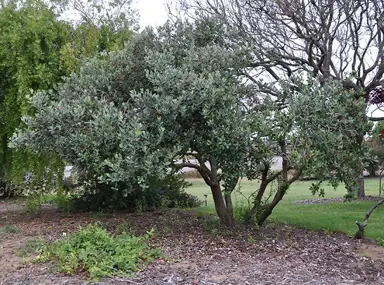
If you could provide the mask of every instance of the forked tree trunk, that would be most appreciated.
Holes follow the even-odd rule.
[[[384,203],[384,199],[380,199],[372,206],[366,214],[363,222],[356,222],[356,223],[358,227],[358,231],[356,232],[354,237],[357,239],[361,239],[364,238],[364,231],[367,224],[370,216],[377,207]]]
[[[287,151],[285,142],[280,142],[281,151],[284,154],[282,158],[282,170],[276,173],[269,175],[269,168],[266,164],[264,170],[262,173],[262,179],[258,193],[255,198],[254,205],[250,211],[247,219],[248,223],[254,215],[257,223],[260,227],[272,213],[274,209],[277,205],[283,198],[287,191],[290,185],[299,178],[301,174],[301,170],[296,170],[290,179],[288,176],[288,172],[290,169],[288,159]],[[277,179],[280,177],[278,188],[276,193],[271,203],[262,205],[262,201],[268,184]]]
[[[227,206],[223,198],[223,196],[220,185],[218,182],[217,185],[211,186],[211,190],[215,206],[216,212],[219,218],[222,225],[229,226],[233,226],[234,224],[233,214],[232,203],[230,197],[226,196]]]
[[[360,239],[364,238],[365,231],[365,227],[367,226],[370,215],[372,214],[375,209],[384,203],[384,198],[381,197],[382,193],[382,176],[383,172],[382,170],[380,174],[379,187],[379,194],[376,202],[369,210],[366,214],[363,222],[360,222],[356,221],[356,225],[358,226],[358,230],[355,234],[354,236],[356,239]]]
[[[221,187],[216,164],[212,158],[209,162],[210,164],[210,170],[205,164],[206,160],[203,160],[201,156],[196,152],[190,153],[198,160],[199,164],[192,163],[188,162],[189,161],[176,164],[179,169],[185,167],[196,169],[200,174],[204,180],[206,184],[210,187],[217,215],[219,218],[222,225],[231,227],[234,226],[233,207],[231,197],[231,191],[226,192],[224,196]]]
[[[260,215],[257,218],[257,223],[260,227],[272,213],[273,210],[276,206],[282,199],[286,193],[289,187],[289,183],[284,181],[282,184],[278,186],[278,190],[274,197],[273,201],[266,207],[264,211],[262,211]]]

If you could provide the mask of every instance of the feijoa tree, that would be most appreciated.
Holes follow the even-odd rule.
[[[241,82],[241,78],[237,76],[237,68],[246,58],[241,48],[229,51],[222,41],[220,26],[214,21],[204,20],[192,24],[179,22],[175,25],[167,24],[156,34],[148,30],[135,38],[123,51],[111,54],[104,60],[95,59],[83,67],[78,75],[74,74],[54,90],[47,92],[38,92],[31,98],[36,111],[36,115],[24,118],[29,130],[20,132],[13,140],[14,146],[25,146],[38,153],[53,152],[75,166],[80,173],[94,180],[98,187],[108,186],[111,191],[129,185],[137,185],[143,189],[148,187],[153,177],[161,177],[182,167],[191,167],[197,169],[211,189],[218,215],[224,224],[233,225],[231,194],[241,174],[245,154],[251,133],[248,127],[245,105],[242,99],[252,90]]]
[[[189,16],[194,18],[196,14],[205,14],[219,16],[227,27],[236,29],[237,33],[233,34],[228,38],[228,42],[242,43],[250,46],[254,60],[243,74],[259,86],[260,90],[269,94],[275,92],[264,83],[273,83],[295,76],[298,71],[309,73],[313,76],[340,81],[346,90],[351,90],[371,103],[382,102],[383,89],[384,59],[382,55],[384,50],[384,24],[382,12],[384,8],[382,1],[352,1],[336,0],[332,1],[324,0],[315,1],[289,0],[275,0],[271,1],[261,0],[250,1],[244,0],[229,1],[225,0],[174,0],[179,4],[179,8]],[[364,180],[362,176],[364,165],[356,165],[356,181],[354,190],[358,197],[364,197]],[[363,147],[364,133],[355,138]]]
[[[225,42],[222,36],[223,28],[218,21],[203,18],[193,23],[186,23],[178,22],[174,25],[167,24],[158,32],[161,45],[159,50],[150,53],[147,58],[149,65],[148,77],[154,87],[154,91],[140,94],[140,104],[143,108],[145,123],[150,129],[164,129],[162,143],[173,151],[173,167],[177,169],[188,167],[197,170],[211,190],[217,214],[223,224],[228,225],[233,225],[233,209],[231,194],[243,172],[245,156],[249,148],[252,135],[244,98],[248,98],[253,91],[252,87],[241,82],[241,78],[238,74],[238,70],[248,60],[246,51],[239,47],[230,49],[225,46]],[[253,117],[253,124],[257,125],[258,118]]]
[[[31,103],[37,112],[32,116],[27,116],[23,118],[26,128],[19,130],[12,140],[12,147],[25,147],[37,154],[44,153],[55,153],[69,164],[74,166],[79,182],[90,191],[99,191],[100,201],[116,193],[122,197],[126,196],[139,187],[146,188],[150,180],[162,176],[165,171],[165,165],[161,158],[167,153],[161,151],[157,144],[157,134],[161,137],[161,133],[147,132],[140,121],[139,111],[135,104],[132,92],[152,88],[145,75],[145,48],[154,44],[154,34],[150,31],[146,31],[132,41],[122,52],[108,54],[105,59],[94,58],[84,65],[78,74],[74,73],[50,91],[37,91],[31,99]]]
[[[340,182],[355,183],[354,170],[356,163],[362,163],[365,154],[360,145],[352,139],[354,135],[368,132],[370,128],[365,112],[365,99],[355,100],[356,94],[350,91],[346,91],[338,81],[321,81],[315,78],[307,77],[294,77],[291,81],[280,82],[279,87],[274,89],[279,96],[277,100],[264,99],[262,108],[256,106],[255,115],[258,117],[262,116],[267,127],[263,134],[265,146],[264,156],[259,162],[253,159],[253,155],[260,155],[260,149],[254,148],[254,153],[250,152],[247,175],[248,179],[258,179],[260,183],[258,188],[253,195],[253,202],[247,220],[254,219],[259,225],[263,224],[276,206],[283,198],[292,183],[302,176],[316,177],[321,181],[329,181],[335,188]],[[279,169],[272,169],[274,157],[281,157],[282,163]],[[313,191],[322,194],[320,183],[316,183],[311,186]],[[270,192],[268,185],[277,180],[277,186]]]
[[[258,223],[262,224],[286,193],[290,185],[303,173],[315,172],[325,179],[344,180],[350,177],[350,168],[359,158],[350,136],[365,129],[364,105],[351,100],[346,103],[338,96],[344,90],[336,83],[312,79],[281,82],[273,88],[278,96],[277,100],[262,95],[254,83],[244,80],[243,70],[247,68],[252,57],[247,47],[228,45],[224,35],[228,32],[218,19],[202,18],[193,23],[181,22],[166,25],[155,32],[148,30],[139,36],[121,52],[110,54],[105,60],[95,59],[83,67],[78,75],[74,74],[53,91],[36,93],[31,100],[37,111],[35,116],[24,118],[29,130],[20,132],[13,140],[16,145],[25,146],[37,152],[54,152],[73,165],[98,187],[105,187],[109,191],[131,191],[128,185],[136,185],[145,191],[155,178],[184,167],[194,168],[199,172],[211,190],[217,213],[222,223],[228,225],[233,225],[233,209],[231,194],[240,178],[261,179],[260,188],[256,191],[254,203],[249,216],[256,217]],[[272,158],[277,154],[283,157],[282,171],[273,172],[270,166]],[[272,201],[267,201],[266,186],[277,179],[278,190],[272,195]],[[292,151],[288,149],[289,141],[294,146]],[[342,169],[335,159],[345,164]],[[355,96],[352,92],[344,96]]]

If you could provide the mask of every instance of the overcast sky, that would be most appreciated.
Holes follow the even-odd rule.
[[[164,0],[136,0],[136,5],[135,3],[134,7],[137,8],[140,14],[140,27],[143,28],[149,25],[152,26],[162,25],[167,19],[167,14]]]

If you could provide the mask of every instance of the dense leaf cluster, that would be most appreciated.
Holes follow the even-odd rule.
[[[122,48],[127,40],[133,35],[132,27],[135,23],[134,13],[128,6],[130,1],[103,1],[110,4],[103,12],[90,2],[86,4],[78,2],[82,7],[82,12],[76,24],[62,19],[61,15],[66,13],[69,8],[69,1],[53,1],[49,3],[38,0],[13,0],[0,3],[0,10],[0,179],[6,195],[12,194],[19,183],[21,191],[26,187],[24,179],[28,177],[33,186],[44,184],[48,190],[60,186],[62,180],[64,163],[54,152],[33,153],[26,149],[13,149],[8,147],[9,140],[17,128],[23,129],[24,125],[21,116],[33,115],[35,111],[34,107],[30,105],[29,99],[34,91],[51,89],[66,76],[78,70],[85,58],[97,56],[101,57],[102,52]],[[118,19],[109,17],[112,7],[120,11]]]
[[[44,248],[36,260],[41,262],[51,260],[58,262],[61,271],[67,274],[72,274],[80,272],[87,272],[91,280],[98,280],[103,277],[124,276],[129,276],[138,271],[155,259],[162,256],[160,249],[151,249],[147,243],[152,233],[148,232],[145,236],[139,237],[133,236],[128,233],[124,232],[117,236],[113,236],[103,229],[95,225],[89,225],[87,228],[81,229],[79,231],[64,237],[56,241],[51,245]]]
[[[314,78],[306,74],[274,83],[261,85],[262,80],[247,80],[247,72],[254,59],[248,45],[229,43],[227,36],[234,31],[225,29],[218,18],[202,17],[193,23],[183,22],[169,23],[155,31],[149,29],[134,37],[122,51],[108,54],[104,59],[93,59],[52,90],[34,93],[31,102],[37,113],[24,117],[27,128],[14,135],[13,144],[19,147],[23,146],[37,153],[52,152],[74,166],[86,191],[102,200],[114,197],[112,204],[131,200],[142,192],[151,193],[169,175],[184,167],[195,168],[211,189],[218,215],[223,223],[233,224],[233,212],[231,193],[240,177],[260,180],[259,188],[255,189],[250,216],[255,216],[258,224],[262,224],[282,199],[292,183],[302,175],[311,175],[337,183],[341,181],[354,186],[356,165],[362,165],[362,149],[358,139],[369,127],[365,115],[364,99],[351,89],[345,89],[341,82]],[[274,193],[268,193],[267,186],[276,179],[278,186]],[[282,157],[281,169],[272,169],[275,157]],[[267,96],[260,86],[267,87],[275,96]]]

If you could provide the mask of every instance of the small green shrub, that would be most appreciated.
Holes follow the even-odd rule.
[[[0,224],[0,233],[5,233],[9,234],[18,233],[20,232],[20,229],[18,227],[7,224],[6,224],[2,226]]]
[[[55,259],[58,263],[61,271],[67,274],[72,274],[85,271],[88,272],[91,279],[96,280],[105,277],[122,276],[128,276],[140,270],[154,259],[162,256],[160,249],[152,249],[148,246],[147,242],[153,232],[148,232],[144,237],[137,237],[129,235],[124,232],[116,236],[112,236],[103,229],[94,225],[91,225],[86,228],[82,229],[55,242],[52,245],[45,248],[37,260],[42,262]]]
[[[32,213],[36,214],[36,213],[40,212],[42,203],[40,195],[36,195],[38,196],[31,196],[27,198],[26,205],[26,209],[28,213]]]
[[[73,208],[73,201],[71,198],[71,196],[62,194],[57,194],[54,198],[54,202],[56,205],[59,211],[70,212]]]
[[[237,202],[234,208],[234,219],[236,223],[242,223],[246,222],[249,216],[250,209],[246,202]]]
[[[204,228],[212,237],[216,237],[219,234],[220,230],[220,221],[217,217],[213,216],[209,216],[205,219],[204,224]]]
[[[74,209],[81,210],[119,210],[126,209],[140,213],[160,208],[191,208],[200,206],[202,203],[197,197],[184,191],[190,184],[183,179],[180,175],[170,175],[161,180],[156,179],[147,183],[151,186],[144,190],[138,185],[132,185],[128,186],[123,184],[112,187],[111,185],[99,184],[97,189],[88,189],[84,188],[84,192],[77,196],[73,196],[71,204]],[[131,189],[127,192],[124,190]]]
[[[33,254],[37,254],[39,253],[45,248],[46,244],[44,239],[42,238],[38,238],[36,239],[32,239],[27,241],[25,245],[17,250],[16,252],[17,256],[22,257],[27,257]]]

